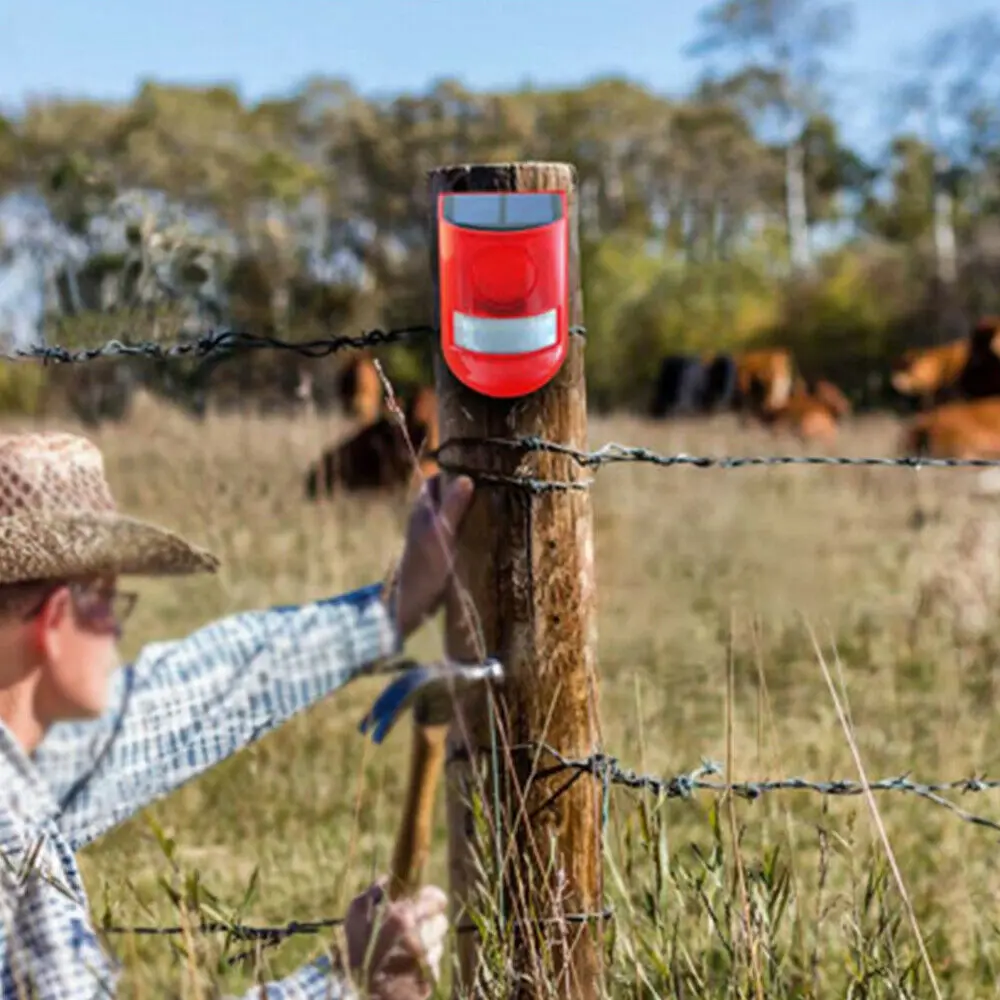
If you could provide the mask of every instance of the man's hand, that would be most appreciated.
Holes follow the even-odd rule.
[[[441,960],[448,928],[447,897],[441,889],[433,886],[424,886],[413,899],[389,901],[385,893],[386,879],[382,878],[350,903],[345,921],[349,965],[357,983],[371,1000],[426,1000],[439,976]]]
[[[397,627],[404,641],[439,606],[451,577],[454,554],[454,538],[472,499],[474,485],[470,477],[460,476],[451,481],[443,491],[440,475],[427,481],[410,515],[403,554],[396,577],[389,593],[389,605],[394,614]]]

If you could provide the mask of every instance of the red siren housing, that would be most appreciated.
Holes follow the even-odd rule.
[[[489,397],[508,398],[530,394],[548,383],[560,370],[568,351],[568,213],[566,192],[475,192],[439,195],[438,216],[441,338],[443,355],[450,370],[466,387]]]

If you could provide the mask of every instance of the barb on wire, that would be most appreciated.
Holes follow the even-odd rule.
[[[342,335],[303,341],[289,341],[274,337],[224,329],[210,332],[187,341],[168,343],[145,341],[130,343],[118,340],[110,340],[96,347],[73,350],[58,345],[34,346],[0,355],[5,360],[39,359],[47,363],[79,363],[112,356],[136,356],[157,359],[186,356],[202,358],[215,354],[266,349],[288,350],[310,358],[320,358],[345,349],[361,349],[401,342],[437,332],[434,328],[425,324],[389,330],[374,329],[356,336]]]
[[[640,774],[621,766],[615,757],[600,752],[578,759],[568,758],[546,743],[517,745],[511,749],[523,752],[535,752],[539,749],[555,760],[556,764],[536,771],[534,779],[552,777],[564,772],[576,775],[590,774],[607,785],[617,785],[667,798],[691,798],[696,791],[726,792],[751,801],[771,792],[786,791],[808,791],[831,796],[854,796],[863,794],[866,787],[862,782],[846,779],[817,781],[796,777],[768,780],[733,782],[709,779],[709,775],[722,775],[723,769],[719,763],[706,760],[694,771],[669,777]],[[873,780],[866,785],[872,792],[893,792],[915,795],[950,811],[964,821],[1000,832],[1000,822],[966,811],[944,796],[946,792],[979,793],[1000,789],[1000,780],[981,777],[932,782],[917,782],[904,775]]]
[[[613,464],[629,463],[650,464],[663,467],[684,466],[731,469],[755,466],[784,466],[791,465],[926,468],[955,468],[960,467],[981,468],[1000,467],[999,459],[961,459],[914,456],[877,456],[869,457],[805,455],[743,456],[698,456],[685,453],[669,454],[658,453],[644,447],[628,446],[611,442],[594,451],[584,451],[537,437],[497,438],[456,437],[444,441],[433,454],[436,459],[449,448],[479,446],[516,451],[522,454],[547,453],[565,456],[581,467],[594,469]],[[491,473],[494,479],[507,482],[508,478]],[[451,463],[440,462],[443,468],[452,469]]]
[[[344,921],[344,917],[336,917],[305,921],[292,921],[280,926],[256,926],[237,923],[213,922],[199,924],[186,928],[175,925],[116,926],[112,925],[100,927],[103,933],[114,935],[134,934],[140,936],[176,936],[186,933],[208,934],[215,933],[225,933],[239,941],[269,941],[274,942],[298,935],[313,934],[342,925]]]
[[[164,937],[180,936],[186,933],[206,934],[225,933],[234,941],[254,942],[266,947],[272,947],[293,936],[316,934],[345,924],[345,917],[335,917],[304,921],[292,921],[280,926],[260,926],[219,922],[203,923],[187,928],[176,925],[101,926],[102,932],[109,935],[128,935]],[[553,923],[580,924],[613,918],[614,912],[610,906],[596,912],[571,913],[539,918],[535,922],[543,925]],[[457,924],[456,934],[479,933],[479,927],[470,920]],[[229,964],[234,964],[251,957],[256,953],[252,950],[241,952],[229,959]]]

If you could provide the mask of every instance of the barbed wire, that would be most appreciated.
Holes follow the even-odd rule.
[[[514,438],[460,437],[447,439],[432,454],[436,459],[449,448],[479,446],[516,451],[522,454],[545,453],[565,456],[582,468],[595,469],[614,464],[648,464],[664,467],[687,466],[704,469],[709,468],[735,469],[747,467],[766,467],[796,465],[829,466],[922,468],[985,468],[1000,467],[1000,459],[970,458],[934,458],[919,456],[835,456],[813,455],[701,456],[684,453],[668,454],[656,452],[648,448],[610,442],[593,451],[584,451],[559,443],[532,436]],[[532,482],[531,477],[507,477],[494,473],[484,473],[484,478],[492,477],[499,481],[522,483]],[[460,470],[459,466],[438,460],[443,468]],[[587,485],[577,483],[575,489]]]
[[[292,937],[317,934],[345,924],[347,918],[339,916],[312,920],[298,921],[294,920],[279,926],[246,925],[241,923],[207,922],[184,927],[179,925],[154,925],[118,926],[106,923],[99,928],[106,935],[133,935],[151,937],[174,937],[191,934],[225,933],[233,942],[253,942],[256,946],[226,958],[226,964],[231,967],[256,957],[262,948],[272,948]],[[541,924],[555,923],[573,925],[611,919],[614,914],[613,908],[605,907],[602,911],[591,913],[570,913],[539,919],[533,922]],[[456,934],[480,933],[480,926],[467,920],[456,927]]]
[[[713,456],[682,453],[663,454],[641,446],[632,446],[611,442],[593,451],[584,451],[537,437],[516,438],[460,437],[448,439],[430,454],[444,471],[470,476],[477,484],[512,487],[533,495],[561,492],[589,490],[594,480],[551,480],[525,474],[510,475],[483,469],[462,462],[446,461],[442,456],[447,449],[480,446],[517,452],[522,455],[544,453],[564,456],[581,468],[592,470],[615,464],[645,464],[666,468],[686,466],[701,469],[732,470],[753,467],[799,466],[901,468],[917,471],[926,468],[952,469],[965,468],[1000,468],[1000,459],[972,458],[933,458],[921,456],[856,456],[788,455]]]
[[[865,791],[899,793],[917,796],[951,812],[963,821],[1000,832],[1000,822],[967,811],[945,797],[943,793],[983,793],[1000,789],[1000,779],[972,776],[965,778],[926,782],[915,781],[905,774],[863,782],[849,779],[814,780],[798,777],[730,782],[723,780],[710,780],[709,775],[723,775],[723,766],[717,762],[705,759],[695,770],[668,777],[638,773],[621,765],[616,757],[598,752],[583,758],[569,758],[545,743],[519,744],[511,750],[536,753],[540,750],[555,760],[555,764],[534,773],[535,780],[553,777],[561,773],[582,776],[589,773],[606,787],[619,786],[669,799],[676,798],[690,799],[698,790],[718,794],[728,793],[752,802],[769,793],[791,791],[808,791],[822,795],[847,797],[862,795]],[[554,797],[564,793],[561,789]]]
[[[427,324],[419,324],[386,330],[377,328],[355,335],[340,335],[296,341],[224,328],[211,331],[178,342],[109,340],[93,347],[73,349],[58,345],[35,345],[0,354],[0,359],[13,361],[35,359],[50,363],[82,363],[108,357],[142,357],[161,360],[171,357],[189,356],[203,358],[213,355],[268,349],[289,351],[311,358],[321,358],[346,349],[359,350],[409,341],[439,333],[439,329]],[[570,333],[586,335],[585,326],[570,326]]]
[[[223,933],[238,941],[278,941],[295,936],[313,934],[342,925],[345,917],[331,917],[304,921],[293,920],[279,926],[259,926],[215,921],[195,924],[186,927],[178,925],[154,925],[122,926],[107,924],[98,928],[104,933],[114,935],[160,936],[178,936],[188,933],[204,934]]]
[[[692,799],[699,791],[720,795],[729,794],[753,802],[768,794],[793,791],[808,791],[822,796],[853,797],[866,792],[914,795],[950,812],[962,821],[1000,833],[1000,822],[967,810],[945,797],[946,793],[972,794],[1000,790],[1000,780],[976,776],[948,780],[920,782],[904,774],[863,782],[850,779],[815,780],[797,777],[729,782],[711,776],[722,776],[724,767],[718,762],[705,760],[694,770],[669,776],[640,773],[622,765],[616,757],[598,752],[583,758],[570,758],[544,742],[512,745],[511,753],[545,754],[555,762],[532,772],[532,782],[567,775],[568,780],[534,812],[542,812],[586,775],[600,782],[604,790],[604,812],[607,816],[608,790],[613,786],[650,794],[659,799]],[[144,925],[128,926],[103,923],[99,930],[108,935],[174,937],[186,934],[227,934],[232,941],[261,943],[268,948],[294,936],[312,935],[344,925],[344,916],[292,921],[272,926],[217,921],[178,925]],[[540,919],[542,923],[556,921],[574,924],[612,918],[612,908],[593,913],[573,913]],[[457,933],[477,933],[478,926],[467,921],[456,928]],[[232,964],[250,957],[254,952],[242,952],[231,959]],[[448,762],[467,759],[466,753],[454,752]]]
[[[101,925],[100,930],[104,933],[114,935],[163,936],[178,936],[188,933],[206,934],[223,933],[238,941],[279,941],[294,936],[315,934],[344,924],[346,917],[339,916],[312,920],[290,921],[283,925],[273,926],[249,925],[236,922],[232,923],[216,921],[193,924],[187,927],[179,925],[151,925],[121,926],[110,924]],[[541,918],[535,922],[544,923],[558,920],[573,924],[598,919],[606,919],[612,914],[609,908],[598,913],[562,914],[557,917]],[[458,926],[457,933],[474,933],[479,929],[475,924],[465,923]]]
[[[354,336],[340,335],[303,341],[292,341],[270,336],[253,334],[224,328],[174,343],[151,341],[128,342],[114,338],[91,348],[70,349],[59,345],[35,345],[0,354],[1,359],[14,361],[34,359],[49,363],[82,363],[108,357],[142,357],[159,360],[174,357],[204,358],[215,354],[270,349],[290,351],[311,358],[325,357],[342,350],[351,349],[359,350],[408,341],[437,332],[434,327],[423,324],[388,330],[376,328]]]
[[[81,363],[108,357],[141,357],[158,360],[176,357],[206,358],[213,355],[268,349],[289,351],[311,358],[322,358],[346,349],[359,350],[409,341],[440,332],[427,323],[385,330],[377,328],[354,335],[341,335],[296,341],[224,328],[176,342],[109,340],[95,347],[72,349],[59,345],[35,345],[0,354],[0,359],[15,361],[32,359],[54,364]],[[648,448],[609,442],[596,451],[583,451],[537,437],[507,438],[453,438],[444,442],[430,457],[437,457],[449,447],[481,445],[527,453],[561,454],[583,468],[596,469],[610,464],[633,463],[670,467],[718,468],[728,470],[750,467],[804,466],[927,468],[1000,468],[1000,459],[931,458],[920,456],[856,456],[792,455],[719,456],[657,453]],[[482,482],[518,486],[536,493],[586,489],[589,483],[544,481],[527,476],[509,476],[440,461],[442,468],[475,476]],[[586,334],[585,326],[573,326],[570,332]]]

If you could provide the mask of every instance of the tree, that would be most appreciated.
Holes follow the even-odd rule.
[[[963,193],[977,193],[976,177],[982,178],[999,121],[997,103],[1000,98],[1000,17],[985,12],[935,34],[916,55],[911,75],[898,86],[889,110],[893,126],[911,127],[929,149],[932,159],[932,182],[930,195],[937,279],[947,292],[957,282],[959,265],[956,229],[958,202]]]
[[[843,41],[851,27],[850,6],[842,3],[823,3],[819,0],[717,0],[702,13],[703,35],[689,51],[695,55],[708,55],[714,52],[738,52],[743,56],[744,70],[732,78],[731,92],[741,94],[743,107],[765,129],[770,118],[776,118],[784,159],[786,210],[790,260],[794,270],[808,270],[812,265],[805,157],[803,138],[807,122],[823,108],[821,85],[825,69],[823,59],[826,51]]]

